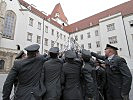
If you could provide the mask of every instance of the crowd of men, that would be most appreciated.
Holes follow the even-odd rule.
[[[39,54],[39,50],[40,46],[38,44],[34,44],[25,48],[26,52],[27,50],[27,54],[26,54],[22,51],[18,54],[12,68],[7,77],[3,87],[3,100],[10,100],[10,95],[14,84],[14,96],[11,98],[14,100],[129,100],[129,93],[131,88],[132,76],[130,71],[124,58],[118,56],[117,52],[118,48],[110,45],[108,43],[105,49],[105,55],[103,56],[97,54],[88,50],[83,49],[79,52],[76,52],[72,50],[68,50],[63,53],[63,54],[59,56],[59,49],[58,47],[54,47],[50,48],[48,56],[47,54],[41,55]]]

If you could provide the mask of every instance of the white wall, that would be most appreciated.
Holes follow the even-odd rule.
[[[127,16],[123,18],[126,32],[127,36],[127,38],[128,42],[131,55],[132,60],[133,58],[133,41],[131,33],[132,35],[133,33],[133,27],[130,26],[129,21],[133,20],[133,14],[129,16]]]
[[[45,26],[48,26],[48,33],[45,32],[44,37],[45,38],[49,39],[48,40],[48,46],[44,45],[44,49],[47,50],[49,50],[51,47],[51,40],[53,41],[57,41],[56,40],[58,41],[56,42],[54,46],[57,46],[57,43],[58,42],[60,44],[63,44],[63,48],[65,44],[66,45],[67,45],[67,41],[68,41],[69,34],[64,31],[61,29],[53,25],[46,21],[44,23],[44,32],[45,30]],[[59,33],[59,38],[57,39],[57,30]],[[54,35],[52,35],[52,29],[54,29]],[[60,37],[60,32],[62,35],[62,40]],[[66,40],[64,40],[64,34],[66,36]],[[59,46],[60,49],[60,45],[59,44]],[[45,43],[45,40],[44,41]],[[43,42],[43,44],[44,44],[44,43]]]
[[[129,57],[129,54],[127,46],[127,42],[126,40],[124,27],[122,17],[120,13],[112,16],[110,16],[104,19],[100,20],[100,25],[99,23],[100,27],[101,38],[102,48],[103,46],[102,51],[104,51],[104,49],[107,43],[109,43],[108,38],[108,37],[117,36],[117,42],[119,43],[111,44],[112,45],[118,47],[118,49],[122,48],[121,49],[123,50],[120,50],[122,51],[118,50],[118,54],[121,56],[130,58]],[[109,31],[108,33],[107,29],[107,26],[105,25],[111,24],[114,23],[115,25],[115,30]]]

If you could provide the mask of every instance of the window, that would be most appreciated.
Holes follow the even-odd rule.
[[[87,34],[88,39],[89,38],[91,37],[90,32],[87,33]]]
[[[66,36],[64,34],[64,41],[66,41]]]
[[[97,51],[97,54],[100,55],[101,55],[101,51]]]
[[[48,33],[48,26],[45,26],[45,32]]]
[[[45,41],[44,45],[47,46],[48,46],[48,40],[49,39],[45,38]]]
[[[97,41],[96,43],[96,47],[100,47],[100,41]]]
[[[62,39],[62,34],[60,32],[60,39]]]
[[[4,60],[0,60],[0,70],[3,69],[4,69],[5,60],[4,62]]]
[[[57,30],[57,39],[59,36],[59,32]]]
[[[83,33],[81,36],[81,40],[83,40]]]
[[[88,49],[91,49],[91,43],[88,43]]]
[[[59,43],[57,43],[57,47],[59,48]]]
[[[95,31],[95,36],[99,36],[98,30]]]
[[[41,36],[37,36],[37,43],[40,44],[41,42]]]
[[[75,39],[77,42],[78,40],[78,36],[76,34]]]
[[[28,33],[27,37],[27,41],[31,41],[32,43],[32,33]]]
[[[133,27],[133,20],[131,20],[130,22],[129,20],[130,27]]]
[[[54,47],[54,41],[51,40],[51,47]]]
[[[84,49],[84,44],[83,45],[82,43],[81,48]]]
[[[50,34],[54,35],[54,29],[52,29],[52,33]]]
[[[41,30],[41,24],[42,23],[38,22],[38,29]]]
[[[32,26],[33,26],[33,21],[34,19],[30,17],[29,20],[29,25]]]
[[[115,30],[115,24],[113,23],[108,25],[107,26],[107,31],[111,31]]]
[[[7,11],[5,17],[4,28],[3,37],[11,39],[15,38],[14,37],[15,28],[16,22],[16,14],[12,11],[8,10],[10,11]]]
[[[117,43],[117,36],[113,36],[108,38],[110,44],[114,44]]]
[[[63,47],[63,44],[60,44],[60,48],[62,51]]]

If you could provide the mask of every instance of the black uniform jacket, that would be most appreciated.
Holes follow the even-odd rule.
[[[46,93],[44,97],[44,100],[46,100],[50,98],[56,98],[61,96],[61,73],[62,65],[63,65],[61,61],[57,58],[53,59],[54,58],[50,58],[49,60],[45,62],[43,66],[44,68],[44,74],[45,72],[44,79],[44,83],[46,87]]]
[[[97,54],[92,52],[91,54],[93,54],[91,55],[99,59],[104,60],[106,65],[107,81],[107,85],[108,91],[107,89],[108,93],[107,94],[113,98],[120,98],[125,95],[129,95],[130,90],[131,88],[132,76],[130,71],[124,58],[120,57],[116,55],[114,55],[112,59],[110,61],[104,56],[97,55]]]
[[[62,71],[63,69],[62,78],[62,83],[64,87],[63,92],[63,100],[83,100],[82,97],[81,81],[80,79],[81,73],[81,69],[82,65],[81,62],[77,61],[72,61],[74,62],[67,62],[63,64],[63,68]]]
[[[22,60],[17,60],[15,61],[13,66],[10,72],[7,77],[3,87],[3,100],[10,100],[9,98],[10,96],[14,81],[16,78],[17,76],[18,78],[18,83],[16,88],[17,88],[15,92],[14,99],[15,100],[35,100],[34,96],[34,92],[37,92],[33,90],[36,88],[36,87],[38,83],[39,85],[40,77],[42,70],[43,64],[45,60],[43,56],[37,56],[39,57],[30,58],[26,58]],[[45,90],[44,91],[45,93]]]
[[[93,98],[94,96],[95,88],[94,90],[95,83],[94,85],[93,72],[93,67],[90,62],[84,62],[82,69],[82,77],[83,83],[84,97],[87,98]]]

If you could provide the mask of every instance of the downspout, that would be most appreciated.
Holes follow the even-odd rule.
[[[124,22],[124,21],[122,16],[122,20],[124,28],[126,40],[128,49],[129,56],[131,59],[131,54],[129,46],[129,43],[127,38],[127,34]]]
[[[44,41],[44,17],[43,20],[43,26],[42,39],[42,48],[41,53],[43,54],[44,43],[43,45]]]

